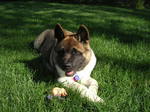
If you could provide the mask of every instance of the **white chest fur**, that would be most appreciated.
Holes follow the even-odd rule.
[[[94,68],[96,64],[96,58],[94,53],[91,49],[91,58],[89,62],[85,67],[83,70],[79,71],[77,71],[77,75],[81,78],[79,79],[85,78],[89,78],[91,74],[91,73]]]

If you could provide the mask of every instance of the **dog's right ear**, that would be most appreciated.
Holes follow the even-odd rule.
[[[89,32],[86,26],[85,25],[81,25],[78,30],[77,32],[78,38],[79,41],[85,44],[88,42],[89,42]]]
[[[63,29],[60,24],[56,24],[54,31],[54,35],[57,40],[57,42],[59,42],[65,38]]]

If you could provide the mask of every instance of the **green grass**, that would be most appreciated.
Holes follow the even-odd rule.
[[[106,6],[79,5],[63,4],[43,2],[0,2],[0,76],[0,111],[3,112],[149,112],[150,110],[150,10],[134,10],[122,8]],[[79,94],[67,89],[69,92],[69,96],[64,100],[55,99],[51,101],[45,101],[45,92],[56,86],[61,86],[53,80],[51,76],[46,75],[47,73],[42,67],[41,60],[37,58],[39,55],[29,47],[29,43],[34,40],[37,35],[42,31],[48,28],[54,28],[56,23],[60,23],[65,28],[72,31],[76,31],[80,24],[84,24],[89,28],[91,36],[91,45],[97,57],[97,64],[92,74],[92,76],[99,82],[99,90],[98,94],[105,100],[105,105],[100,103],[92,103],[85,99],[79,97]]]

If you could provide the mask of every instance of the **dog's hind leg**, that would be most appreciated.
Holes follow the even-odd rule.
[[[35,49],[39,49],[42,44],[46,38],[49,32],[49,30],[46,30],[41,33],[39,35],[34,42],[34,47]]]
[[[39,34],[39,36],[35,39],[34,44],[34,48],[42,55],[43,59],[47,61],[47,59],[48,61],[50,57],[51,59],[50,66],[52,65],[53,67],[54,56],[55,58],[54,53],[55,55],[54,49],[57,42],[57,41],[54,37],[54,31],[49,29],[46,30]],[[53,69],[53,68],[54,67],[50,68]]]
[[[46,30],[39,34],[39,36],[35,39],[34,44],[34,48],[38,50],[41,54],[46,55],[47,55],[48,51],[53,47],[55,46],[56,40],[54,37],[54,31],[52,30],[46,29],[48,30]]]

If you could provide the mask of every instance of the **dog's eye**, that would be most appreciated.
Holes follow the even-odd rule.
[[[78,51],[74,48],[73,48],[71,53],[73,54],[73,55],[78,53]]]

